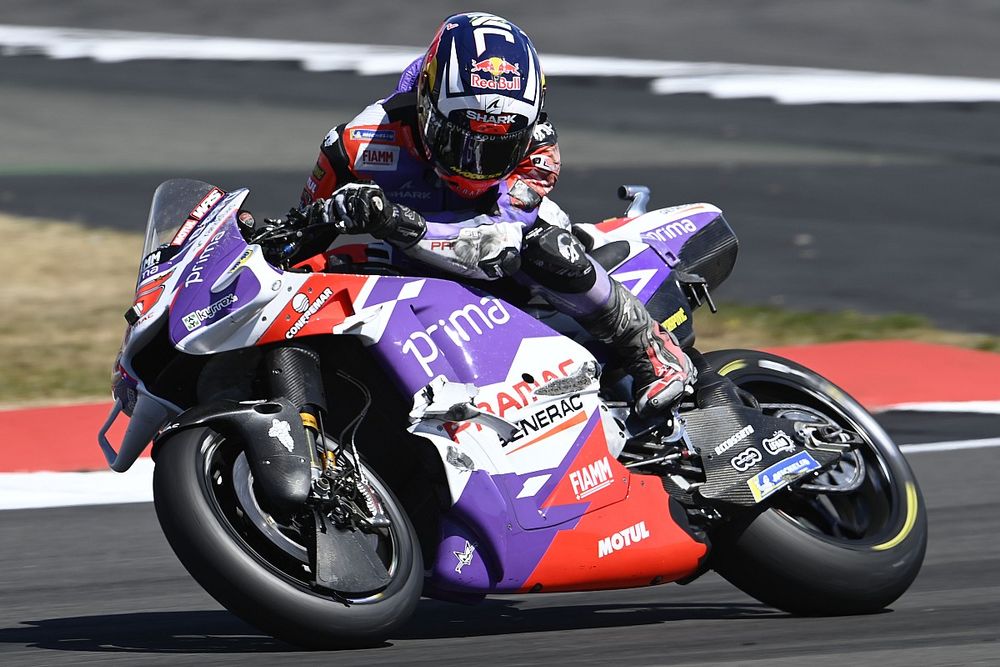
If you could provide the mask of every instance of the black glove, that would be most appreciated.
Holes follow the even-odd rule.
[[[369,234],[380,239],[388,237],[394,228],[393,221],[392,208],[380,186],[363,183],[349,183],[337,189],[327,203],[326,212],[329,219],[340,232],[351,234]]]
[[[399,248],[407,248],[417,243],[423,236],[426,230],[426,223],[422,216],[407,207],[390,203],[379,186],[367,183],[349,183],[336,190],[323,207],[323,215],[340,233],[357,234],[370,234],[376,238],[386,240]]]

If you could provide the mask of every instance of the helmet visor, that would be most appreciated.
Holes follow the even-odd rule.
[[[424,114],[423,139],[430,152],[430,157],[436,166],[448,172],[472,180],[498,180],[513,172],[527,152],[532,136],[532,127],[528,126],[519,130],[495,134],[491,132],[500,130],[499,126],[491,126],[487,132],[476,132],[453,123],[434,109]]]

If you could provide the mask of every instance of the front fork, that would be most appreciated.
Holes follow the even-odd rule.
[[[265,355],[264,367],[268,392],[273,397],[283,397],[290,401],[298,410],[306,435],[314,486],[322,480],[324,470],[333,462],[333,453],[324,446],[322,456],[317,446],[317,440],[322,432],[322,420],[325,414],[327,404],[321,368],[320,355],[308,346],[301,344],[290,344],[271,348]]]
[[[298,410],[310,456],[312,492],[309,504],[313,517],[315,531],[310,550],[310,565],[313,570],[317,587],[343,594],[355,594],[382,589],[389,582],[389,574],[358,527],[366,533],[386,529],[390,523],[363,470],[353,437],[371,402],[365,386],[348,377],[365,396],[365,406],[344,431],[337,446],[350,452],[354,471],[337,470],[336,450],[324,434],[323,422],[327,409],[320,354],[306,345],[295,343],[274,348],[266,352],[264,368],[270,396],[287,398]]]

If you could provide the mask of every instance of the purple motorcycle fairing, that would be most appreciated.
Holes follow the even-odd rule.
[[[642,303],[647,303],[660,286],[669,278],[672,271],[658,252],[651,248],[646,248],[623,262],[610,273],[612,277],[620,282],[636,296]]]
[[[672,270],[677,264],[685,244],[700,231],[718,218],[722,213],[711,206],[709,210],[683,215],[671,215],[672,209],[653,211],[630,221],[606,235],[613,240],[628,240],[645,243],[648,247],[632,253],[627,259],[610,271],[612,276],[632,291],[643,303],[647,303],[660,286],[669,279]]]
[[[210,289],[222,276],[225,271],[248,247],[239,229],[236,218],[240,205],[250,191],[243,189],[229,194],[215,206],[194,231],[187,244],[200,243],[205,241],[193,257],[187,258],[178,281],[177,291],[171,304],[168,329],[170,340],[175,345],[196,332],[224,319],[244,307],[248,307],[261,290],[260,282],[251,270],[240,272],[233,282],[217,293]],[[179,257],[171,261],[179,261]]]
[[[565,475],[594,428],[599,427],[602,413],[590,415],[588,423],[560,464],[554,469],[533,471],[522,476],[511,473],[491,475],[481,470],[473,471],[460,497],[442,519],[442,536],[428,589],[445,597],[455,596],[473,599],[494,592],[521,591],[560,530],[572,530],[591,506],[586,502],[548,507],[539,506]],[[661,226],[648,226],[638,237],[650,247],[638,249],[610,273],[645,303],[668,280],[686,241],[718,217],[718,211],[708,211],[677,219],[664,214]],[[516,498],[526,478],[550,473],[549,480],[533,497]],[[634,230],[622,230],[634,236]]]
[[[431,590],[474,597],[499,592],[513,592],[522,590],[560,531],[573,529],[579,520],[590,508],[589,501],[540,509],[538,503],[547,497],[568,472],[579,451],[591,436],[595,428],[600,428],[603,413],[597,411],[590,419],[559,466],[552,469],[535,471],[524,475],[508,474],[493,475],[481,470],[473,471],[462,495],[451,509],[442,516],[440,541],[429,584]],[[532,498],[516,499],[510,490],[522,488],[524,479],[547,473],[551,475],[548,482]],[[526,528],[511,520],[518,502],[530,505],[530,511],[544,514],[536,527]],[[458,554],[468,555],[470,544],[473,551],[466,564]]]
[[[535,318],[502,300],[448,280],[380,277],[365,306],[380,304],[392,305],[392,314],[379,340],[370,348],[380,363],[397,382],[404,395],[413,396],[439,375],[452,382],[484,386],[505,381],[524,339],[558,337],[559,334]],[[592,358],[586,350],[569,339],[564,344],[573,348],[578,362]],[[416,296],[399,298],[414,288],[420,288]]]
[[[654,212],[646,215],[661,215],[664,223],[641,232],[641,240],[654,249],[671,268],[676,265],[685,244],[689,239],[720,216],[720,212],[713,207],[713,210],[696,213],[678,218],[674,218],[667,212]]]

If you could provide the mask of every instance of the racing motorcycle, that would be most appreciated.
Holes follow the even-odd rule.
[[[700,370],[695,390],[667,415],[642,421],[631,410],[629,381],[606,348],[567,318],[503,281],[477,285],[393,265],[380,244],[331,245],[334,225],[313,224],[304,216],[282,225],[243,225],[246,188],[229,192],[195,180],[170,180],[159,186],[153,198],[134,302],[114,372],[114,407],[98,437],[111,469],[125,472],[152,441],[155,509],[164,533],[184,567],[222,605],[268,634],[303,646],[356,646],[381,641],[408,621],[421,595],[470,604],[490,594],[596,590],[690,582],[711,568],[759,601],[798,615],[853,614],[879,611],[907,590],[923,562],[927,520],[917,481],[897,447],[859,403],[824,378],[790,360],[751,350],[696,351],[692,311],[705,303],[734,267],[738,243],[720,209],[705,203],[647,211],[649,189],[624,185],[618,194],[631,203],[622,217],[572,227],[591,254],[677,336]],[[121,412],[130,420],[117,449],[106,435]]]

